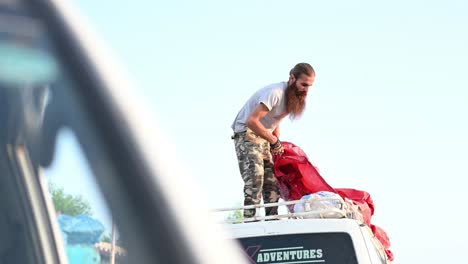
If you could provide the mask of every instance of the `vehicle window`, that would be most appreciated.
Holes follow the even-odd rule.
[[[255,237],[243,238],[239,240],[248,258],[254,263],[317,263],[344,264],[357,264],[356,254],[352,242],[351,237],[345,233],[318,233],[314,234],[299,234]]]
[[[43,263],[55,258],[50,254],[46,256],[43,249],[49,241],[53,243],[48,235],[51,230],[43,218],[37,216],[43,211],[40,203],[35,172],[29,158],[28,142],[27,138],[34,133],[26,133],[27,128],[37,128],[40,115],[40,102],[32,99],[43,91],[43,84],[52,78],[55,72],[54,62],[40,46],[41,38],[37,36],[43,32],[41,26],[23,9],[22,5],[14,1],[0,1],[0,187],[0,263]],[[25,107],[23,102],[32,102]],[[46,242],[41,245],[41,238]]]
[[[99,56],[90,56],[96,50],[84,50],[89,39],[71,31],[74,20],[61,1],[40,1],[0,0],[0,191],[0,224],[2,228],[0,235],[0,263],[159,263],[196,263],[217,258],[221,252],[231,253],[235,251],[220,244],[213,250],[201,250],[215,232],[203,232],[210,223],[201,217],[191,223],[202,228],[186,228],[178,218],[180,211],[192,214],[191,210],[177,210],[170,195],[172,190],[180,188],[176,183],[171,185],[159,180],[167,170],[159,170],[159,160],[147,149],[145,137],[139,134],[129,115],[136,113],[125,107],[125,100],[120,100],[121,95]],[[230,262],[240,263],[236,252]],[[194,236],[202,231],[204,236]],[[149,137],[158,135],[147,133]]]
[[[112,258],[120,262],[125,256],[125,250],[121,244],[117,230],[106,202],[90,168],[86,158],[73,131],[69,129],[63,129],[58,133],[54,159],[49,167],[42,170],[54,208],[69,263],[109,263]]]

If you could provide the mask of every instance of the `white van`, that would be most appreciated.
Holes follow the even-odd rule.
[[[368,226],[352,214],[356,214],[346,206],[346,202],[340,198],[333,204],[339,204],[339,207],[317,208],[299,213],[291,213],[287,213],[266,217],[258,216],[248,219],[241,219],[227,220],[226,226],[232,237],[238,240],[251,263],[280,263],[284,264],[315,263],[342,264],[374,264],[391,263],[387,258],[384,248]],[[287,205],[291,208],[295,204],[302,204],[309,201],[299,200],[258,206],[256,208]],[[218,211],[227,211],[249,209],[255,208],[255,206],[237,207]]]

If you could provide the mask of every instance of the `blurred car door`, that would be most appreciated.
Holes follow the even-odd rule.
[[[60,178],[64,185],[73,186],[85,193],[98,193],[102,199],[105,214],[115,223],[127,255],[117,263],[245,263],[237,245],[225,238],[223,229],[212,221],[201,197],[190,185],[190,177],[172,151],[156,121],[142,108],[122,74],[105,54],[106,50],[76,17],[76,11],[62,1],[22,0],[0,0],[0,185],[1,191],[0,216],[0,263],[64,263],[73,261],[65,238],[67,234],[57,221],[58,211],[50,192],[48,169],[64,157],[72,161],[77,160],[85,173],[78,173],[68,162],[64,166],[66,173]],[[61,142],[72,148],[73,152],[61,152]],[[93,187],[80,187],[86,180],[94,183]],[[64,130],[68,133],[64,140],[59,140]]]

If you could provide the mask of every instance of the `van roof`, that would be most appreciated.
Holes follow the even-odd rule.
[[[355,219],[342,218],[340,219],[283,219],[272,221],[264,221],[233,224],[224,224],[234,238],[240,238],[256,236],[264,236],[290,234],[313,233],[331,233],[342,232],[352,234],[350,235],[360,234],[360,228],[366,225]]]

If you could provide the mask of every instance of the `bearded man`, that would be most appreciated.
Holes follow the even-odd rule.
[[[239,112],[232,125],[234,133],[233,137],[241,175],[244,182],[244,205],[259,205],[262,197],[265,203],[276,203],[279,199],[279,191],[273,169],[273,156],[279,156],[284,152],[280,139],[279,123],[288,115],[292,120],[299,118],[305,109],[307,92],[315,80],[315,70],[307,63],[298,63],[290,72],[288,82],[282,82],[269,85],[259,90],[251,96]],[[244,218],[250,218],[256,216],[256,209],[247,209],[243,211]],[[265,211],[266,216],[277,215],[278,211],[277,207],[267,207]]]

